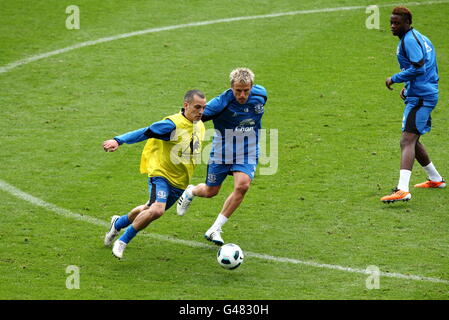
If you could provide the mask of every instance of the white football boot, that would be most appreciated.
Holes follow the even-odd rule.
[[[194,187],[194,185],[188,185],[179,199],[177,205],[177,214],[181,216],[185,214],[189,207],[193,199],[192,190]]]
[[[128,244],[120,240],[116,240],[118,241],[115,241],[113,246],[112,253],[116,258],[121,259],[123,258],[123,254],[125,249],[127,245]]]
[[[204,236],[207,240],[212,242],[216,244],[217,245],[222,246],[224,243],[224,241],[221,236],[222,231],[221,228],[212,228],[212,227],[208,230],[207,230]]]
[[[114,240],[117,236],[119,233],[119,231],[115,229],[115,222],[121,217],[118,215],[114,215],[111,219],[110,229],[109,230],[105,235],[104,241],[104,245],[108,247],[111,246]]]

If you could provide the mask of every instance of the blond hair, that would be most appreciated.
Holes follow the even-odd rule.
[[[253,84],[254,84],[254,79],[255,77],[253,72],[248,68],[235,68],[230,74],[230,79],[231,87],[234,83]]]

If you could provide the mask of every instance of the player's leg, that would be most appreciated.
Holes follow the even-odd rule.
[[[397,189],[401,190],[405,192],[409,192],[409,184],[413,166],[415,159],[415,152],[416,144],[420,136],[420,135],[415,133],[409,132],[403,132],[400,143],[401,149],[401,156],[400,175],[397,187]]]
[[[435,167],[430,158],[423,144],[418,140],[416,144],[415,152],[415,156],[417,160],[427,174],[428,180],[422,183],[416,184],[415,187],[420,188],[443,188],[447,185],[444,180]],[[423,106],[417,113],[417,125],[419,129],[423,132],[429,132],[431,128],[431,113],[435,107],[437,102],[437,99],[434,100],[424,101]]]
[[[173,187],[166,179],[161,177],[153,178],[153,181],[157,180],[156,186],[156,202],[152,203],[148,209],[142,211],[135,219],[132,224],[133,227],[137,232],[145,228],[153,221],[160,218],[164,213],[167,210],[175,203],[184,190]]]
[[[218,194],[221,187],[221,185],[215,186],[209,186],[204,183],[196,185],[189,185],[185,190],[178,200],[177,207],[177,215],[183,216],[187,211],[191,203],[196,196],[201,197],[207,198],[211,198]]]
[[[115,215],[111,217],[111,222],[109,230],[106,234],[104,238],[104,246],[111,246],[113,242],[118,235],[121,229],[128,227],[141,212],[149,208],[149,204],[144,204],[138,206],[134,208],[127,214],[121,216]],[[150,196],[151,194],[151,188],[150,177],[148,180],[148,185]]]
[[[234,182],[234,188],[232,192],[228,197],[224,203],[221,213],[224,216],[229,219],[231,216],[239,206],[243,200],[245,195],[249,189],[252,180],[247,174],[243,172],[236,171],[233,172]]]
[[[138,206],[133,209],[127,214],[119,218],[115,224],[116,230],[120,230],[129,226],[141,212],[148,209],[149,207],[147,202],[146,204]]]
[[[403,132],[400,142],[401,152],[401,170],[407,170],[411,171],[412,170],[415,158],[415,152],[416,144],[420,136],[419,134],[408,132]],[[406,188],[408,189],[408,185]]]
[[[411,197],[409,190],[409,183],[412,169],[415,157],[415,147],[420,134],[416,126],[416,112],[422,105],[422,100],[417,98],[408,98],[404,111],[402,125],[402,134],[400,142],[401,152],[401,160],[398,186],[394,189],[392,194],[382,197],[381,199],[384,203],[388,203],[398,201],[408,201]]]
[[[146,204],[135,207],[129,213],[121,216],[115,215],[111,217],[111,222],[109,230],[106,234],[104,240],[104,246],[111,246],[113,242],[118,235],[121,229],[128,227],[132,223],[139,213],[144,210],[149,208],[147,204]]]
[[[165,210],[167,200],[169,193],[169,185],[165,179],[157,177],[151,177],[148,181],[148,187],[150,199],[148,203],[145,206],[135,210],[133,215],[136,215],[131,223],[127,228],[125,232],[114,244],[112,251],[113,255],[120,259],[123,257],[123,252],[128,244],[137,234],[141,230],[148,226],[148,224],[162,216]],[[143,209],[139,213],[139,209]]]
[[[135,219],[132,224],[133,229],[137,232],[136,233],[144,229],[153,221],[160,218],[160,217],[164,214],[165,210],[166,203],[162,202],[155,202],[147,209],[142,211]]]
[[[405,108],[402,125],[402,134],[400,142],[401,152],[401,158],[399,180],[397,187],[394,189],[392,194],[382,197],[381,200],[385,203],[400,201],[407,201],[411,199],[411,195],[409,191],[409,183],[411,175],[411,172],[415,158],[415,147],[420,135],[420,133],[416,126],[416,113],[422,105],[422,100],[416,98],[412,99],[410,97]]]
[[[221,234],[223,225],[224,225],[239,206],[243,200],[246,193],[249,190],[251,182],[254,176],[255,165],[232,165],[231,169],[233,173],[234,183],[234,188],[231,194],[227,198],[224,203],[221,211],[218,215],[215,221],[205,234],[206,239],[220,245],[224,244]]]
[[[419,138],[415,146],[415,157],[419,164],[423,167],[424,167],[430,164],[431,162],[430,158],[424,146],[420,141]]]
[[[165,203],[158,202],[154,202],[149,208],[139,213],[132,223],[126,230],[124,234],[115,242],[112,251],[113,255],[120,259],[123,257],[124,250],[129,243],[138,233],[140,231],[147,227],[151,222],[161,217],[165,211]]]
[[[222,183],[226,177],[229,172],[231,165],[221,164],[209,164],[207,168],[207,174],[206,183],[202,183],[195,186],[193,185],[189,185],[178,200],[177,209],[177,214],[182,216],[186,213],[191,203],[196,196],[202,197],[209,198],[213,197],[218,194]]]
[[[215,186],[210,186],[205,183],[200,183],[192,188],[191,191],[191,195],[194,196],[202,197],[207,198],[211,198],[217,195],[218,194],[221,187],[221,185]]]
[[[419,141],[417,141],[415,152],[415,156],[417,160],[427,174],[428,180],[425,182],[417,184],[413,187],[420,188],[443,188],[447,186],[444,180],[437,170],[434,165],[431,161],[423,144]]]
[[[409,184],[412,171],[413,165],[415,158],[415,145],[419,138],[419,135],[409,132],[403,132],[400,143],[401,149],[401,164],[398,184],[396,188],[394,189],[392,194],[382,197],[380,201],[387,203],[399,201],[407,201],[411,199],[411,195],[409,191]]]
[[[398,201],[408,201],[411,197],[409,190],[409,182],[415,157],[421,165],[425,165],[424,170],[439,179],[434,185],[428,182],[421,184],[415,185],[415,187],[429,187],[429,183],[433,187],[445,187],[445,183],[432,164],[424,147],[419,141],[420,136],[430,131],[431,127],[431,113],[435,107],[438,99],[431,99],[425,100],[421,98],[408,98],[406,107],[404,111],[403,123],[402,127],[403,133],[401,141],[401,164],[400,177],[398,186],[391,195],[380,198],[386,203]]]

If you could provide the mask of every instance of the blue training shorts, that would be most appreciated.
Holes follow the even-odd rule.
[[[207,169],[206,185],[211,186],[216,186],[221,185],[227,176],[228,175],[232,175],[236,171],[242,172],[246,174],[253,180],[257,165],[258,164],[221,164],[209,163]]]
[[[147,204],[149,206],[155,202],[159,202],[166,203],[166,207],[165,210],[168,210],[178,199],[182,194],[184,190],[176,188],[170,185],[167,179],[160,177],[149,177],[148,182],[149,200]]]
[[[402,131],[423,135],[431,130],[431,113],[436,106],[438,101],[438,97],[425,98],[411,97],[407,97],[405,101],[406,105],[404,111],[402,123]]]

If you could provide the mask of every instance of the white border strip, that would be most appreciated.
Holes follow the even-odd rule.
[[[78,214],[44,201],[29,194],[9,184],[0,179],[0,189],[20,199],[42,208],[46,209],[59,215],[68,218],[90,223],[98,226],[105,227],[105,231],[109,227],[109,223],[93,217]],[[251,257],[269,261],[287,263],[327,269],[347,272],[368,275],[372,275],[372,273],[364,269],[345,267],[337,265],[325,264],[308,261],[304,261],[285,257],[277,257],[268,255],[245,251],[245,255]],[[169,236],[150,233],[141,233],[140,234],[159,240],[194,247],[198,247],[211,249],[215,249],[218,247],[194,241],[173,238]],[[449,280],[431,277],[420,276],[416,275],[384,272],[380,272],[379,276],[408,280],[412,280],[435,283],[449,284]]]
[[[247,16],[220,19],[169,26],[153,28],[106,37],[80,43],[60,49],[36,55],[20,60],[8,64],[0,67],[0,74],[8,72],[16,67],[28,64],[33,62],[81,48],[121,39],[152,33],[156,33],[164,31],[209,25],[221,23],[226,23],[238,21],[252,20],[270,18],[319,13],[324,13],[353,10],[364,9],[368,6],[346,6],[348,7],[325,8],[319,9],[293,11],[289,12],[267,14],[263,15]],[[414,2],[404,3],[401,5],[415,6],[448,3],[449,0],[442,0],[440,1]],[[400,5],[398,4],[382,4],[377,7],[386,7]]]

